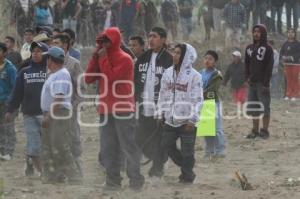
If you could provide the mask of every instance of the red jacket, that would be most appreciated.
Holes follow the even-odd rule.
[[[112,47],[108,48],[106,55],[100,58],[96,58],[93,56],[89,61],[87,68],[85,72],[85,82],[88,84],[93,83],[97,80],[99,80],[99,93],[100,97],[99,101],[98,112],[101,114],[122,113],[135,112],[135,105],[133,84],[134,80],[134,66],[133,61],[130,56],[120,49],[121,40],[121,36],[120,32],[118,28],[112,27],[114,28],[109,28],[99,34],[97,38],[104,36],[108,37],[112,43]],[[88,73],[96,73],[102,75],[106,77],[97,77],[87,76]],[[128,83],[124,83],[125,80]],[[98,43],[100,46],[102,45]]]

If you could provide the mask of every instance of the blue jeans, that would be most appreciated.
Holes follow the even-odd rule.
[[[23,117],[24,123],[24,127],[27,138],[27,142],[26,147],[28,157],[29,156],[40,156],[41,150],[41,143],[42,121],[43,117],[42,115],[34,116],[24,115]]]
[[[185,18],[181,17],[180,19],[182,28],[182,30],[184,38],[187,38],[187,40],[192,32],[192,28],[193,26],[192,22],[192,18]]]
[[[205,137],[205,154],[206,156],[217,155],[225,155],[225,140],[224,133],[222,129],[221,103],[216,103],[216,136],[214,137]]]

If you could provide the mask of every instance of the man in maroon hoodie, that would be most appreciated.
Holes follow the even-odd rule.
[[[247,111],[249,115],[253,116],[253,128],[251,133],[247,135],[247,139],[253,139],[258,136],[266,140],[269,136],[269,132],[268,130],[270,119],[270,80],[272,76],[272,72],[274,60],[273,51],[272,47],[267,43],[267,31],[265,25],[257,25],[253,27],[253,37],[254,43],[247,46],[245,54],[245,71],[246,79],[249,84],[248,96]],[[262,113],[263,115],[263,127],[259,132],[259,120]],[[260,111],[257,110],[260,109]]]
[[[139,150],[135,142],[135,120],[134,116],[135,108],[135,103],[133,87],[134,75],[134,70],[133,61],[129,55],[120,49],[121,41],[121,35],[118,28],[109,28],[99,34],[96,40],[98,46],[94,52],[92,57],[89,62],[85,75],[85,80],[88,84],[96,82],[97,79],[99,83],[99,102],[98,111],[100,115],[100,129],[101,160],[103,165],[106,169],[106,186],[110,188],[120,188],[122,179],[120,174],[122,154],[125,155],[127,162],[127,174],[130,180],[130,188],[137,190],[141,189],[144,183],[144,178],[140,173]],[[91,76],[99,73],[100,77]]]

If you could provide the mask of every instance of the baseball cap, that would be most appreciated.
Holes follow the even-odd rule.
[[[65,57],[65,53],[63,49],[58,47],[53,47],[49,48],[47,52],[43,54],[49,56],[50,56],[54,58],[58,59],[62,61],[64,61]]]
[[[50,40],[52,38],[48,37],[49,36],[45,33],[40,33],[42,34],[39,34],[33,38],[33,41],[36,42],[41,42]]]
[[[30,51],[32,52],[35,47],[36,47],[40,48],[43,52],[47,52],[49,47],[48,45],[42,42],[32,42],[31,46],[30,47]]]
[[[237,57],[240,57],[241,59],[242,56],[240,52],[239,51],[235,51],[231,54]]]

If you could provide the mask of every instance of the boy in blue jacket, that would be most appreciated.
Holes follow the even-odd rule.
[[[7,52],[7,48],[5,44],[4,43],[0,43],[0,159],[3,160],[11,160],[12,157],[14,152],[16,140],[16,136],[14,126],[14,122],[12,121],[8,123],[5,120],[5,114],[7,102],[8,101],[15,83],[16,75],[16,69],[14,65],[9,61],[5,58]]]

